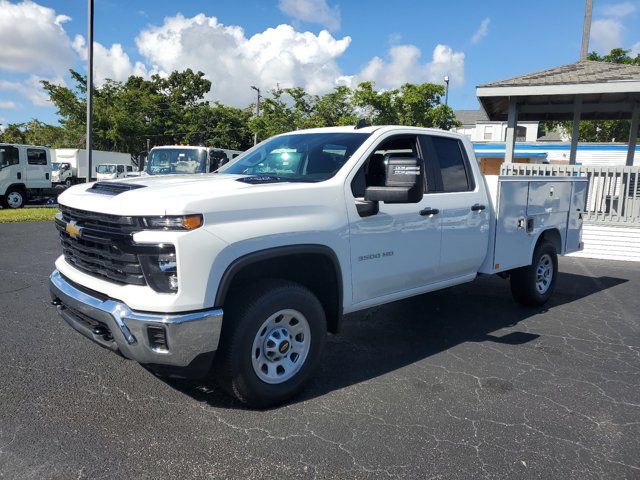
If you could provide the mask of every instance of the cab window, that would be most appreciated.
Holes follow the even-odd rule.
[[[446,192],[459,192],[473,190],[474,186],[463,144],[458,139],[447,137],[432,136],[431,139],[441,179],[441,191]]]
[[[43,149],[27,149],[27,160],[29,165],[47,165],[46,151]]]
[[[19,151],[17,147],[6,145],[0,145],[0,168],[6,167],[19,164]]]
[[[365,194],[365,189],[370,186],[381,186],[385,185],[386,167],[389,159],[393,158],[410,157],[421,157],[416,135],[399,135],[384,140],[377,146],[375,150],[364,163],[354,178],[351,185],[353,195],[357,198],[362,198]],[[427,177],[425,181],[426,191],[429,191],[429,175],[427,172]]]

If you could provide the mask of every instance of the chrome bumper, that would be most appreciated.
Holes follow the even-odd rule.
[[[168,314],[133,312],[125,304],[109,298],[99,298],[81,290],[65,279],[58,271],[54,270],[50,277],[50,291],[53,302],[57,307],[60,314],[69,325],[88,338],[108,349],[119,352],[126,357],[143,364],[169,365],[179,367],[186,367],[200,354],[214,352],[217,348],[221,330],[223,314],[222,309],[213,309],[189,313]],[[149,327],[157,327],[150,332],[165,331],[166,348],[152,345]]]

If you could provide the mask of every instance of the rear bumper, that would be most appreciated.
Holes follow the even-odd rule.
[[[164,365],[176,367],[186,367],[200,355],[212,353],[217,349],[221,330],[223,315],[222,309],[212,309],[195,312],[166,314],[137,312],[130,309],[125,304],[107,297],[103,298],[80,289],[62,276],[57,269],[50,275],[50,291],[53,302],[57,307],[60,314],[69,325],[81,334],[108,349],[119,352],[124,356],[143,364]],[[164,344],[153,341],[164,332]]]

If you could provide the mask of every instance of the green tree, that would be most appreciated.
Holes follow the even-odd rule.
[[[66,142],[64,129],[59,126],[49,125],[32,118],[28,123],[13,124],[9,124],[5,130],[0,135],[0,142],[36,145],[48,145],[54,147],[60,147],[64,146]]]
[[[362,82],[354,92],[354,102],[370,123],[375,125],[390,124],[407,125],[425,127],[434,127],[446,129],[459,125],[451,108],[440,103],[441,99],[445,92],[443,86],[429,83],[423,83],[418,85],[406,83],[397,89],[382,91],[375,91],[373,82]]]

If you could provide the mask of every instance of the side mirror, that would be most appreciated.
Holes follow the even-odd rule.
[[[365,200],[373,202],[396,203],[417,203],[422,200],[424,192],[424,162],[421,158],[409,157],[404,157],[400,158],[392,158],[388,160],[386,167],[385,185],[367,187],[365,191]]]
[[[214,172],[225,164],[228,163],[228,158],[227,160],[226,156],[223,158],[219,158],[211,157],[210,160],[209,168],[209,172]]]

